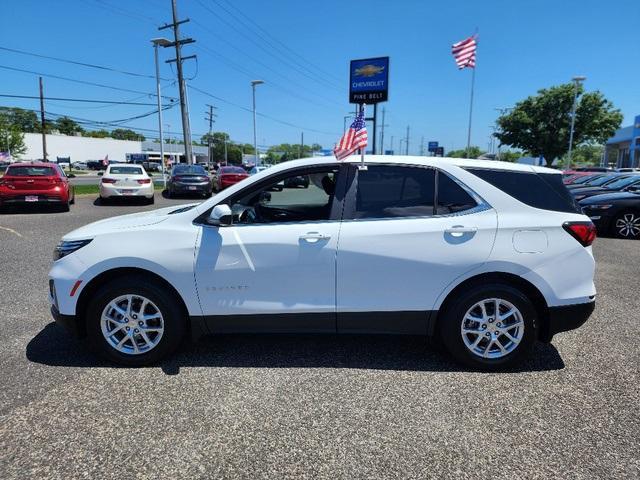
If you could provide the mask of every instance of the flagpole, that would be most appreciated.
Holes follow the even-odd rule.
[[[366,147],[360,149],[361,153],[361,160],[360,169],[362,170],[366,169],[365,162],[365,153]],[[364,103],[360,105],[360,113],[364,114],[364,110],[366,106]]]
[[[469,114],[468,129],[468,133],[466,149],[465,155],[468,157],[469,156],[470,144],[471,135],[472,121],[473,103],[474,95],[475,73],[476,68],[475,65],[472,69],[471,89],[470,98],[470,107]]]

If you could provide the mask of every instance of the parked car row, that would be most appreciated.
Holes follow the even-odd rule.
[[[608,234],[627,239],[640,239],[640,172],[631,171],[623,172],[572,172],[563,180],[572,196],[594,223],[601,234]]]

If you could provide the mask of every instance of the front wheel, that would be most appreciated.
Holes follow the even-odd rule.
[[[615,236],[619,238],[632,239],[640,239],[640,212],[634,211],[626,211],[617,215],[614,220],[613,225]]]
[[[185,317],[178,300],[168,293],[165,287],[145,276],[134,276],[127,278],[118,278],[101,287],[88,306],[86,318],[89,339],[99,353],[115,363],[127,366],[144,366],[154,364],[174,351],[180,345],[185,329]]]
[[[537,337],[538,321],[536,311],[530,300],[521,291],[506,285],[494,284],[477,286],[463,293],[451,303],[443,313],[443,317],[439,323],[443,342],[448,350],[457,361],[473,368],[484,370],[498,370],[512,366],[525,358],[533,346]]]

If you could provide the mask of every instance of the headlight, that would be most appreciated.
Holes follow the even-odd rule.
[[[592,205],[586,206],[584,207],[593,210],[605,210],[610,208],[613,206],[610,204],[595,204],[597,205]]]
[[[85,246],[93,240],[88,239],[86,240],[62,241],[55,247],[53,255],[54,261],[59,259],[72,253]]]

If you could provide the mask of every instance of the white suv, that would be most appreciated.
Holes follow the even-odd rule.
[[[563,184],[560,171],[501,162],[419,157],[369,156],[363,169],[355,156],[342,163],[322,158],[287,162],[251,176],[205,202],[118,217],[90,224],[66,235],[57,248],[50,276],[50,296],[54,319],[90,339],[98,351],[122,365],[152,364],[176,349],[184,337],[233,332],[279,332],[416,334],[440,340],[457,360],[475,368],[498,369],[524,358],[536,340],[550,341],[555,333],[576,328],[586,321],[595,306],[594,261],[590,246],[596,235],[591,221],[579,211]],[[277,188],[290,177],[308,176],[309,189]]]

